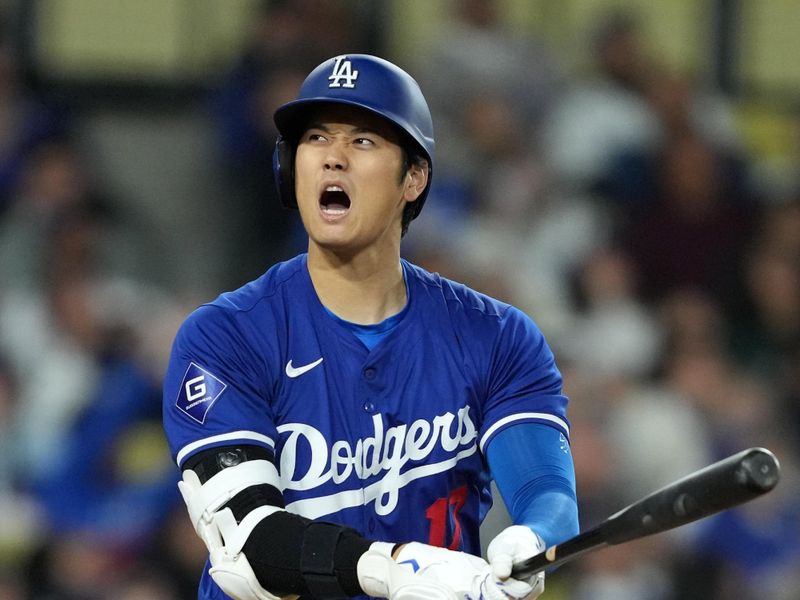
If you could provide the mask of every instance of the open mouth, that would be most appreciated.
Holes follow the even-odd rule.
[[[340,186],[332,185],[325,188],[320,197],[320,206],[323,213],[332,216],[343,215],[349,210],[351,203],[347,194]]]

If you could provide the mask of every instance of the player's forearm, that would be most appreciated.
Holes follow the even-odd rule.
[[[514,523],[527,525],[544,540],[548,546],[564,540],[577,534],[579,528],[574,469],[567,441],[559,431],[546,425],[534,423],[525,423],[508,428],[498,433],[488,448],[488,460],[496,483]]]
[[[351,529],[336,525],[312,521],[281,510],[265,519],[253,530],[243,548],[257,578],[263,587],[278,595],[295,594],[313,594],[320,598],[319,590],[311,590],[316,580],[333,590],[337,585],[348,597],[364,594],[358,582],[357,565],[359,559],[369,548],[372,542]]]
[[[518,513],[513,519],[515,523],[526,525],[540,536],[547,546],[559,543],[578,534],[579,530],[578,512],[577,503],[574,496],[559,491],[541,493],[530,502],[526,508]]]

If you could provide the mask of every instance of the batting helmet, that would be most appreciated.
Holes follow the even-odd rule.
[[[420,213],[430,186],[435,145],[431,114],[426,101],[416,81],[406,72],[390,62],[375,56],[360,54],[351,54],[334,57],[317,66],[307,77],[301,87],[297,98],[279,107],[273,115],[279,134],[273,157],[273,168],[279,196],[285,207],[297,208],[294,186],[294,157],[298,138],[306,124],[309,110],[322,104],[342,104],[360,107],[386,119],[408,137],[418,153],[427,160],[429,169],[427,186],[414,204],[413,219]]]

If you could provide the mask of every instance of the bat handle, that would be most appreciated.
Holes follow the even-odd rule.
[[[586,531],[562,543],[548,547],[544,552],[513,565],[511,576],[516,579],[526,579],[541,571],[558,566],[582,554],[590,551],[605,543],[602,532],[597,527]]]

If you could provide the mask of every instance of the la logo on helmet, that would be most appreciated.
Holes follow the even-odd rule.
[[[338,56],[335,60],[331,75],[327,78],[331,82],[328,88],[355,88],[355,81],[357,80],[359,72],[357,70],[353,70],[351,61],[345,56]],[[341,79],[346,82],[341,83]]]

